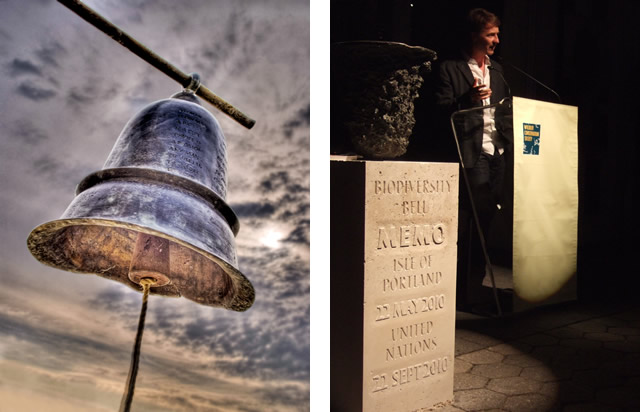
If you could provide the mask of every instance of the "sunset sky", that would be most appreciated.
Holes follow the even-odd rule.
[[[88,0],[84,2],[185,72],[198,72],[204,85],[258,121],[249,131],[204,102],[218,120],[226,136],[229,168],[227,202],[238,215],[241,227],[237,240],[239,267],[256,289],[256,304],[244,314],[203,306],[186,299],[150,297],[133,411],[301,411],[309,409],[310,349],[310,194],[310,21],[309,0]],[[25,242],[31,230],[42,223],[59,218],[73,198],[76,185],[88,174],[100,170],[123,126],[142,107],[180,91],[179,85],[53,0],[0,0],[0,281],[0,411],[117,411],[124,388],[142,296],[125,286],[97,276],[69,273],[42,265],[30,255]]]

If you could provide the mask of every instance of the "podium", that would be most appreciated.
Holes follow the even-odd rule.
[[[522,98],[514,97],[492,105],[458,111],[450,117],[462,166],[462,179],[466,180],[464,160],[460,148],[470,144],[468,137],[482,127],[482,117],[488,110],[495,117],[497,128],[503,133],[512,133],[513,151],[507,151],[507,170],[501,208],[497,214],[491,231],[484,236],[480,233],[479,240],[486,255],[491,248],[503,257],[497,264],[487,258],[487,275],[482,285],[513,292],[512,310],[517,311],[536,305],[576,299],[578,207],[578,174],[577,107]],[[473,198],[471,202],[476,214]]]

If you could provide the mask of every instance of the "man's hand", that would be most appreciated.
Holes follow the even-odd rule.
[[[470,99],[472,103],[477,103],[482,102],[482,100],[490,98],[492,92],[490,88],[484,84],[480,84],[480,80],[474,77],[474,83],[470,92]]]

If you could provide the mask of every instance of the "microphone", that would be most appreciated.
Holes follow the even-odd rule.
[[[493,58],[499,62],[503,64],[507,65],[520,73],[544,88],[553,93],[558,100],[558,103],[562,103],[561,99],[558,93],[546,85],[527,73],[523,70],[512,64],[505,61],[502,57],[494,56]],[[498,70],[494,70],[498,72]],[[491,66],[488,67],[491,68]]]
[[[508,97],[512,97],[512,95],[510,87],[508,83],[500,70],[499,70],[495,67],[491,65],[488,66],[488,70],[489,69],[493,72],[495,72],[499,74],[505,84],[507,88]]]

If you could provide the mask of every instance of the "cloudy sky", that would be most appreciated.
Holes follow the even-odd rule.
[[[198,72],[206,86],[258,121],[250,132],[204,102],[220,122],[226,136],[229,160],[227,201],[242,223],[237,242],[240,269],[256,288],[256,302],[248,312],[238,313],[202,306],[186,299],[150,298],[134,405],[135,411],[300,411],[309,409],[310,294],[309,263],[310,203],[309,199],[310,63],[309,0],[86,0],[87,4],[187,73]],[[86,175],[101,168],[125,122],[144,106],[179,91],[179,85],[52,0],[0,0],[0,279],[0,397],[2,410],[93,411],[116,411],[124,388],[142,295],[125,286],[96,276],[68,273],[41,265],[28,253],[26,239],[33,227],[59,217],[73,198],[75,187]]]

